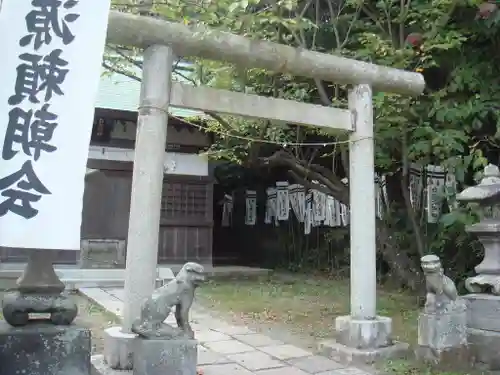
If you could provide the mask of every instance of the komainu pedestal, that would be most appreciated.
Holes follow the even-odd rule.
[[[137,338],[134,344],[133,375],[196,375],[197,357],[197,341],[188,339],[173,339],[169,340],[161,339],[157,339]]]
[[[452,280],[444,274],[439,257],[433,255],[428,255],[421,258],[422,268],[426,277],[427,296],[424,311],[419,315],[418,326],[418,346],[416,352],[417,357],[423,360],[444,365],[467,366],[469,361],[469,353],[467,339],[467,314],[465,301],[458,296],[456,287]]]
[[[13,327],[4,322],[0,321],[0,375],[14,375],[18,374],[33,375],[90,375],[91,367],[90,357],[91,347],[91,337],[90,330],[73,326],[57,326],[50,324],[32,324],[22,327]]]
[[[453,310],[448,311],[428,313],[424,312],[420,313],[418,320],[418,345],[417,354],[419,358],[436,362],[454,362],[458,360],[467,363],[469,356],[468,352],[467,329],[467,317],[465,301],[461,300]]]

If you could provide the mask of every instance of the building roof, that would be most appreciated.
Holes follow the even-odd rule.
[[[103,73],[100,79],[99,88],[95,106],[97,108],[109,109],[136,112],[139,105],[141,83],[134,79],[119,73],[112,72],[108,72],[103,69]],[[178,117],[186,117],[203,116],[202,112],[190,110],[170,107],[168,112],[172,115]],[[141,71],[137,70],[132,73],[139,78],[141,78]],[[179,77],[175,77],[175,72],[173,79],[180,81]]]

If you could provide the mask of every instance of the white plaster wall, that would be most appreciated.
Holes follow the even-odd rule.
[[[170,152],[165,152],[165,160],[164,165],[166,174],[201,176],[208,176],[208,162],[207,158],[196,154],[189,154]],[[100,146],[90,146],[89,149],[88,159],[119,161],[133,162],[134,158],[134,150],[120,148]]]

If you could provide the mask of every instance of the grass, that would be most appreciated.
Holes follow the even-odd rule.
[[[348,281],[339,279],[331,279],[301,275],[285,277],[277,275],[269,279],[234,281],[221,281],[211,282],[199,289],[200,302],[205,306],[230,315],[248,325],[257,324],[271,325],[288,330],[302,339],[311,339],[315,341],[333,336],[335,317],[349,314],[349,286]],[[407,342],[417,342],[417,319],[418,313],[417,298],[400,291],[378,290],[378,314],[393,317],[394,339]]]
[[[331,279],[302,275],[284,276],[276,275],[269,279],[216,281],[200,288],[197,295],[202,305],[238,322],[259,330],[263,327],[291,332],[293,338],[288,337],[281,340],[309,349],[315,348],[318,341],[333,336],[335,317],[349,314],[349,280]],[[417,344],[417,320],[420,308],[416,297],[401,291],[379,288],[377,294],[378,314],[393,318],[393,338],[413,345]],[[470,375],[493,374],[490,372],[473,371],[459,372],[445,372],[421,363],[401,360],[381,364],[379,370],[386,375]]]
[[[392,361],[386,364],[383,370],[386,375],[490,375],[499,374],[495,372],[483,370],[463,371],[458,372],[456,371],[445,371],[434,368],[431,366],[420,363],[405,361],[402,360],[398,361]]]

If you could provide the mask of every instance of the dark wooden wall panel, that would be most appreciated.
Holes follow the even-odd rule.
[[[162,192],[161,219],[159,233],[158,262],[175,264],[190,261],[197,261],[211,264],[212,254],[213,200],[213,182],[208,177],[176,175],[166,175]],[[84,209],[82,223],[82,238],[123,239],[127,238],[132,176],[132,163],[101,161],[89,161],[89,167],[101,170],[87,177],[84,199]]]
[[[177,264],[189,261],[195,261],[206,264],[212,262],[211,241],[211,227],[175,227],[163,226],[160,229],[159,244],[159,252],[158,261],[161,263],[168,263]]]
[[[130,205],[131,183],[131,173],[126,171],[115,171],[103,170],[89,175],[85,183],[84,206],[82,217],[82,227],[81,231],[83,239],[127,239],[129,209]]]

